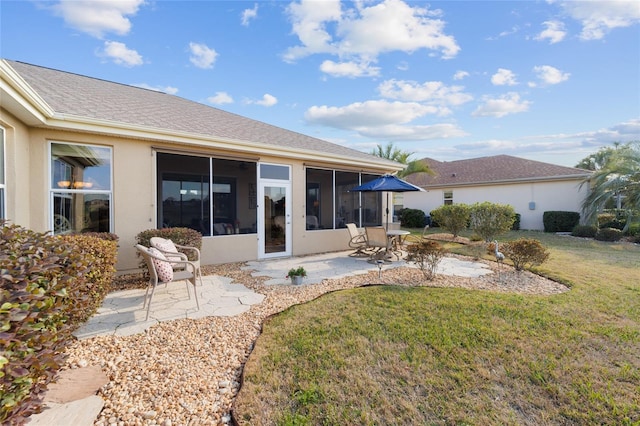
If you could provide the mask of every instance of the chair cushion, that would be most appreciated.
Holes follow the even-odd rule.
[[[172,240],[166,239],[161,240],[154,240],[153,245],[156,248],[164,252],[170,252],[174,253],[178,251],[175,245]],[[169,260],[174,261],[178,261],[183,259],[179,256],[164,255]]]
[[[157,273],[159,281],[164,282],[169,282],[173,280],[174,276],[173,268],[170,263],[166,261],[166,257],[158,250],[153,247],[149,249],[149,253],[160,258],[161,259],[151,258]]]

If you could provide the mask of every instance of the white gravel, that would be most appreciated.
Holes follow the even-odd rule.
[[[252,277],[249,271],[241,271],[242,263],[203,267],[204,273],[228,276],[266,296],[261,304],[253,306],[250,311],[235,317],[211,317],[200,319],[182,319],[158,324],[144,333],[126,337],[102,336],[74,342],[68,350],[67,369],[90,365],[99,365],[111,381],[98,393],[105,401],[105,407],[94,425],[223,425],[231,422],[230,412],[234,398],[238,391],[242,369],[260,332],[263,319],[293,305],[311,300],[329,291],[356,287],[366,284],[379,283],[377,272],[302,286],[267,286],[263,284],[267,277]],[[421,272],[413,267],[384,270],[382,280],[386,284],[468,288],[508,292],[549,295],[568,291],[565,286],[527,272],[517,273],[504,264],[497,273],[475,278],[467,278],[439,275],[432,281],[424,281]],[[495,263],[487,262],[495,272]]]

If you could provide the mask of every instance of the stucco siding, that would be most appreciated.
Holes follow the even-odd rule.
[[[579,212],[584,198],[587,192],[587,186],[580,187],[580,180],[568,180],[566,181],[540,182],[532,182],[497,185],[439,188],[432,188],[420,193],[404,193],[404,208],[422,209],[428,215],[430,211],[442,205],[445,191],[453,191],[453,203],[460,203],[471,204],[485,201],[502,204],[508,204],[514,207],[515,211],[521,215],[520,229],[543,230],[543,212],[552,210],[573,211]]]

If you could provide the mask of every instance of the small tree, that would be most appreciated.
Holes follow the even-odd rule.
[[[512,206],[508,205],[504,205],[487,202],[477,203],[471,206],[470,221],[472,230],[486,242],[493,240],[498,235],[508,232],[511,228],[515,220],[516,213]]]
[[[534,239],[521,238],[517,240],[508,242],[502,245],[502,251],[506,257],[510,259],[513,263],[516,271],[521,271],[525,268],[540,265],[548,259],[549,253],[538,240]]]
[[[431,214],[432,218],[443,228],[452,233],[454,238],[457,237],[462,230],[467,228],[470,218],[470,207],[465,204],[453,204],[449,205],[443,205],[432,211]]]
[[[438,265],[446,253],[446,249],[435,241],[423,239],[416,243],[409,245],[407,249],[408,254],[404,260],[415,263],[419,268],[427,280],[432,280],[435,276]]]

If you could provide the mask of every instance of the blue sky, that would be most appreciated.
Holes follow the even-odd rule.
[[[159,90],[265,122],[367,152],[390,141],[400,149],[414,153],[412,159],[428,157],[444,161],[505,154],[570,166],[614,141],[640,140],[640,1],[403,1],[399,0],[342,2],[331,0],[295,1],[148,1],[140,0],[0,1],[0,56],[6,58],[132,85]]]

